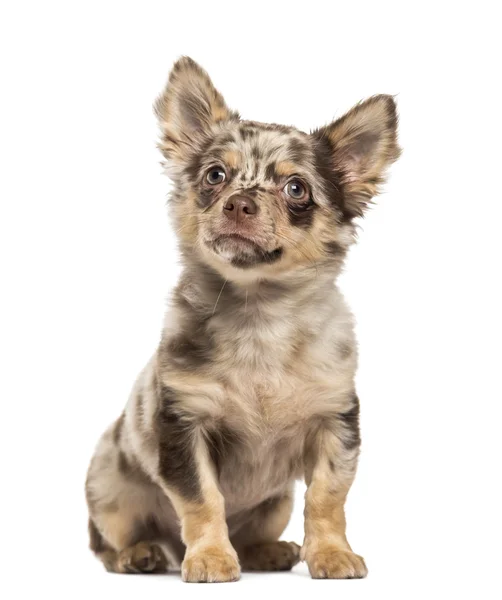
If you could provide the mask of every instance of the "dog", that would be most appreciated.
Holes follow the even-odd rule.
[[[173,187],[168,207],[176,229],[183,268],[168,309],[158,350],[138,377],[122,416],[101,436],[85,480],[89,515],[90,547],[109,571],[121,573],[156,573],[179,567],[185,582],[222,582],[238,580],[241,570],[268,571],[289,570],[300,560],[306,561],[312,578],[363,578],[368,573],[363,558],[352,551],[345,534],[344,504],[356,471],[360,446],[359,403],[354,384],[357,356],[353,319],[336,284],[360,218],[384,181],[387,168],[399,157],[396,105],[392,96],[378,95],[358,104],[341,118],[308,134],[288,126],[243,120],[227,104],[206,73],[195,61],[185,56],[173,65],[166,88],[154,104],[161,132],[159,144]],[[305,534],[303,546],[279,540],[292,513],[294,482],[305,478]]]

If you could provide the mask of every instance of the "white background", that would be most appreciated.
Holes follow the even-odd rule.
[[[1,329],[1,585],[9,598],[228,597],[232,594],[299,595],[346,598],[501,598],[501,383],[501,154],[500,31],[494,2],[309,2],[4,2],[0,14]],[[151,103],[163,86],[170,66],[181,54],[189,54],[208,70],[229,103],[246,118],[292,124],[307,130],[324,124],[374,92],[397,94],[403,155],[393,168],[386,192],[362,224],[359,245],[352,251],[341,285],[357,317],[361,354],[358,388],[362,403],[363,449],[358,476],[348,501],[348,536],[355,550],[365,556],[371,573],[365,581],[311,581],[303,564],[288,574],[245,575],[240,583],[202,586],[182,584],[178,576],[141,577],[108,575],[87,548],[86,515],[83,487],[87,465],[99,434],[120,413],[134,378],[158,342],[165,299],[179,275],[176,252],[164,205],[170,182],[161,175]],[[302,490],[299,486],[295,514],[284,538],[302,542]]]

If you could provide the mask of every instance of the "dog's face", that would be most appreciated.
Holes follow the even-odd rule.
[[[400,155],[396,137],[397,116],[394,101],[390,96],[376,96],[357,106],[339,120],[310,134],[288,127],[241,120],[237,114],[229,109],[205,72],[189,58],[182,58],[174,65],[167,87],[155,105],[162,132],[161,149],[167,160],[166,165],[175,185],[172,201],[176,226],[183,251],[193,253],[229,279],[277,277],[286,272],[311,268],[323,263],[341,262],[353,238],[353,219],[361,215],[383,179],[386,167]]]

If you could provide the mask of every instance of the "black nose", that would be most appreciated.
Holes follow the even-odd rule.
[[[258,213],[258,206],[250,197],[236,195],[230,197],[225,203],[223,207],[223,211],[226,216],[237,221],[245,218],[249,218]]]

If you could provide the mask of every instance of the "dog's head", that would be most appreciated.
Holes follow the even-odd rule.
[[[162,133],[160,148],[166,159],[166,166],[175,186],[172,196],[175,224],[183,252],[194,254],[229,279],[275,277],[292,270],[305,269],[322,264],[340,263],[354,236],[354,219],[361,216],[384,179],[386,169],[399,155],[396,133],[397,123],[396,107],[392,97],[384,95],[375,96],[356,106],[340,119],[308,135],[292,127],[241,120],[237,113],[229,109],[205,71],[190,58],[184,57],[174,65],[166,88],[154,105]]]

